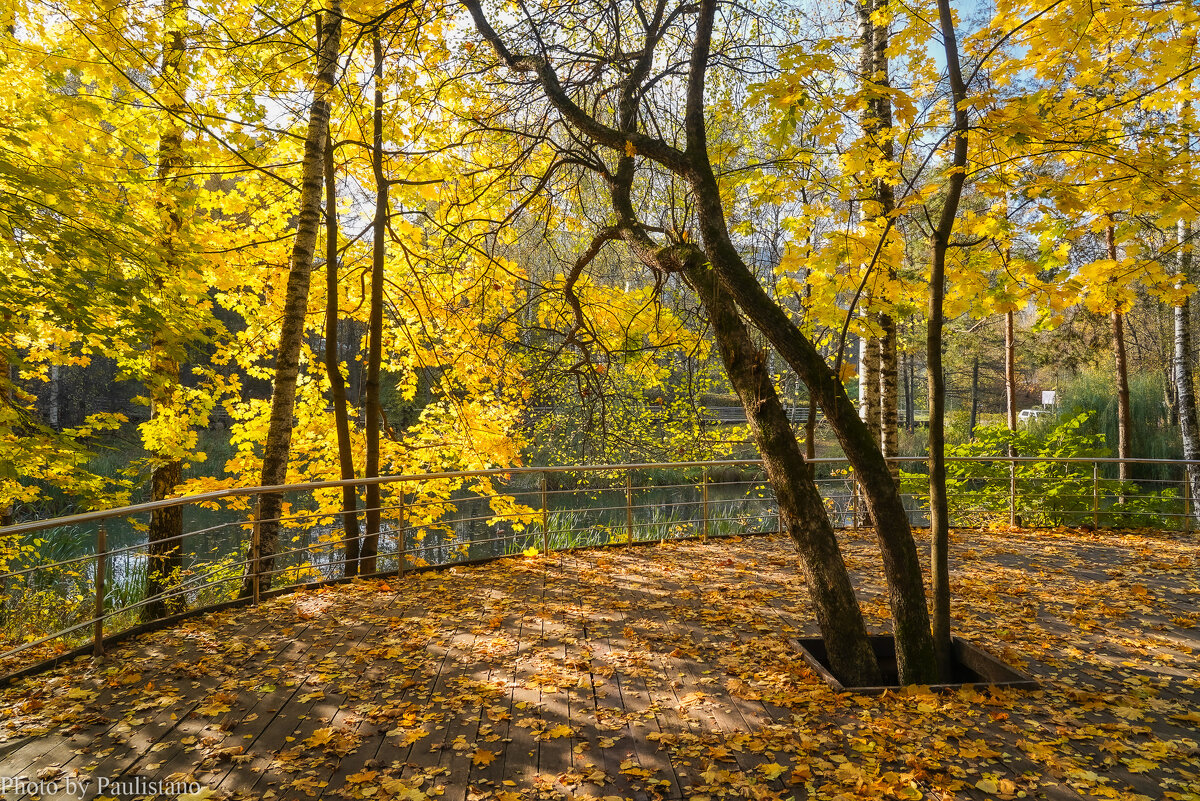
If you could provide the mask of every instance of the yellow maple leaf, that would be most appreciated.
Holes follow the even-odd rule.
[[[995,794],[999,792],[999,784],[992,778],[984,778],[976,783],[975,787],[985,793],[991,794]]]
[[[325,727],[316,730],[313,735],[303,741],[304,745],[311,747],[319,747],[324,745],[331,741],[335,730],[331,727]]]
[[[407,729],[398,727],[388,732],[388,736],[396,736],[398,739],[397,744],[402,746],[405,745],[411,745],[429,734],[427,731],[419,728],[413,729]]]
[[[424,801],[428,798],[427,794],[416,788],[411,787],[402,781],[397,779],[387,779],[381,785],[386,794],[386,797],[400,801]]]
[[[789,769],[778,763],[771,763],[758,766],[760,771],[767,780],[774,780]]]
[[[624,150],[627,156],[631,157],[635,156],[637,152],[636,148],[631,141],[626,141]]]
[[[531,547],[524,550],[522,554],[527,557],[536,557],[540,554],[540,550],[536,547]]]
[[[546,738],[560,738],[570,736],[572,732],[571,728],[565,724],[559,724],[546,731]]]
[[[492,763],[497,758],[498,754],[489,750],[483,749],[477,749],[474,753],[472,759],[475,766],[486,766]]]
[[[209,788],[202,788],[196,792],[190,792],[181,794],[177,797],[177,801],[206,801],[216,797],[216,793]]]

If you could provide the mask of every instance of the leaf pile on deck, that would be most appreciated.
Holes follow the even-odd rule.
[[[559,554],[318,590],[275,599],[259,607],[215,614],[119,648],[102,661],[82,661],[5,689],[0,776],[139,776],[199,780],[217,798],[521,799],[526,798],[1051,798],[1194,799],[1200,796],[1199,586],[1195,543],[1159,534],[972,532],[954,544],[958,629],[1039,675],[1044,691],[905,692],[876,698],[833,694],[792,653],[786,639],[814,630],[787,541],[777,537]],[[847,557],[875,627],[886,609],[880,575],[867,542],[848,542]]]

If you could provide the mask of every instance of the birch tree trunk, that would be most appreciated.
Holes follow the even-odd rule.
[[[860,393],[862,412],[885,457],[898,456],[897,338],[895,321],[889,310],[868,312],[873,331],[867,344],[861,379],[867,390]],[[887,91],[890,81],[887,51],[890,30],[873,16],[882,6],[877,0],[861,0],[856,6],[860,44],[860,75],[869,98],[859,118],[864,135],[878,146],[877,158],[885,164],[894,159],[894,144],[891,137],[892,111]],[[870,181],[863,203],[863,220],[879,227],[882,236],[887,237],[887,221],[895,206],[894,189],[888,179],[879,176]],[[898,480],[898,464],[888,463],[894,480]],[[896,274],[890,264],[882,268],[893,281]],[[883,252],[886,242],[879,247]]]
[[[341,0],[331,0],[331,6],[324,16],[323,35],[318,43],[317,71],[302,161],[302,181],[296,221],[297,229],[290,260],[277,356],[269,424],[260,483],[263,487],[286,484],[297,380],[314,254],[320,226],[324,157],[329,127],[330,101],[335,80],[341,29]],[[258,554],[250,553],[240,595],[251,598],[255,592],[255,570],[259,567],[258,591],[269,589],[277,549],[282,496],[279,492],[265,492],[259,496],[254,525],[257,529]]]
[[[884,457],[899,457],[899,411],[897,330],[894,318],[889,314],[881,314],[880,319],[881,326],[879,370],[880,386],[880,444]],[[899,482],[899,463],[889,462],[889,467],[894,479]]]
[[[356,477],[349,426],[348,400],[345,383],[341,370],[338,330],[339,320],[338,245],[339,231],[336,201],[336,178],[331,135],[327,134],[327,144],[324,151],[325,212],[326,230],[326,286],[327,296],[325,330],[325,365],[330,389],[338,446],[340,478],[347,481]],[[348,578],[358,575],[360,548],[358,517],[356,512],[357,490],[351,485],[342,488],[343,506],[342,514],[344,561],[343,575]]]
[[[175,114],[184,108],[185,87],[182,82],[182,66],[187,47],[184,31],[187,21],[187,0],[165,0],[163,11],[165,24],[162,60],[163,89],[171,95],[166,102],[167,111],[159,144],[157,173],[158,189],[157,207],[162,219],[161,246],[162,256],[161,273],[155,277],[156,290],[162,295],[167,292],[166,283],[182,272],[179,250],[179,236],[182,226],[177,194],[178,177],[185,163],[183,148],[183,129]],[[143,620],[153,620],[183,610],[186,599],[180,595],[165,599],[161,597],[177,583],[182,566],[182,506],[152,511],[148,527],[147,602],[140,611]],[[172,354],[168,331],[164,331],[151,342],[149,389],[151,417],[159,415],[175,403],[180,381],[180,364]],[[182,481],[182,462],[173,455],[156,454],[151,479],[151,501],[169,498]]]
[[[879,340],[872,336],[860,337],[859,415],[866,425],[876,445],[880,445],[880,401]],[[857,519],[853,525],[869,526],[873,525],[868,508],[863,504],[856,512]]]
[[[1193,377],[1193,357],[1191,337],[1190,300],[1188,296],[1174,310],[1174,373],[1179,423],[1182,437],[1184,460],[1200,460],[1200,424],[1197,420],[1197,408]],[[1178,224],[1179,258],[1179,271],[1183,281],[1190,281],[1192,274],[1191,224],[1181,219]],[[1197,509],[1200,502],[1200,465],[1190,464],[1186,467],[1186,480],[1189,486],[1193,515],[1197,516]]]
[[[875,315],[871,309],[870,293],[863,300],[863,316],[866,329],[859,342],[859,415],[879,443],[879,345],[874,330]],[[874,25],[870,17],[875,8],[873,0],[859,0],[855,7],[858,24],[860,81],[865,92],[875,78]],[[863,225],[873,222],[878,216],[878,200],[874,182],[864,182],[861,189],[860,218]],[[870,138],[877,132],[880,124],[877,115],[874,100],[865,103],[860,113],[860,123],[865,138]]]
[[[880,377],[879,372],[879,341],[873,336],[862,336],[860,340],[859,412],[860,417],[866,424],[877,444],[879,440],[879,421],[880,417],[879,402]]]
[[[881,450],[885,457],[899,456],[898,437],[897,344],[898,339],[896,321],[892,313],[886,310],[879,314],[879,425]],[[887,91],[890,87],[890,69],[887,56],[890,34],[888,25],[871,19],[872,64],[874,73],[872,81],[882,89],[873,100],[874,114],[872,135],[879,143],[881,161],[889,163],[894,160],[894,141],[890,133],[893,125],[891,101]],[[875,179],[875,194],[879,207],[878,220],[883,221],[889,219],[895,209],[895,190],[888,178],[880,177]],[[893,479],[899,484],[899,463],[888,463]],[[892,264],[885,264],[885,270],[890,284],[897,278]],[[877,2],[876,10],[884,4]]]

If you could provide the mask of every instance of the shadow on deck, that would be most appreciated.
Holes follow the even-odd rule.
[[[829,692],[786,645],[788,638],[816,631],[788,541],[770,537],[558,554],[329,588],[276,598],[257,608],[221,612],[124,644],[102,659],[77,661],[5,689],[0,728],[0,798],[122,797],[255,798],[489,799],[609,797],[641,799],[760,798],[1195,798],[1200,792],[1200,672],[1200,593],[1195,542],[1160,534],[1012,532],[964,533],[953,548],[958,632],[1036,674],[1046,688],[1035,692],[966,690],[937,696],[917,691],[874,698]],[[849,538],[844,545],[870,620],[880,629],[886,607],[871,543]],[[99,784],[121,778],[127,794]]]

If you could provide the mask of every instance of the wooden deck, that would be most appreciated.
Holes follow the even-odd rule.
[[[45,798],[94,798],[100,780],[197,781],[203,789],[189,798],[551,799],[587,797],[645,799],[899,798],[1194,799],[1200,796],[1200,566],[1195,539],[1111,533],[963,532],[954,544],[957,631],[1040,677],[1044,690],[890,694],[876,698],[829,692],[788,647],[788,637],[815,631],[790,544],[777,536],[600,550],[507,561],[285,596],[252,608],[219,613],[127,643],[100,660],[82,660],[6,689],[0,724],[0,778],[59,783]],[[874,628],[881,628],[885,604],[871,543],[849,539],[846,551]],[[67,779],[92,781],[86,793],[67,792]],[[10,789],[5,799],[31,797]]]

